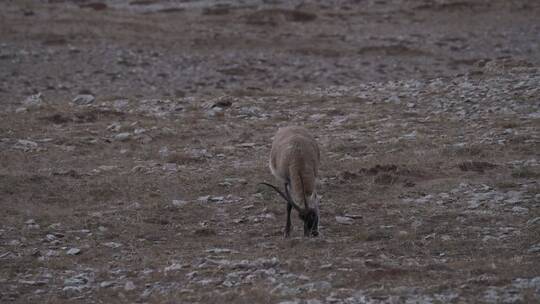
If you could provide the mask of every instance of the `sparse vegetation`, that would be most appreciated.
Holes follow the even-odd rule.
[[[106,0],[94,1],[0,1],[0,303],[299,303],[540,303],[540,195],[538,154],[540,55],[538,49],[540,2],[527,0],[367,1],[229,1],[225,4],[210,1]],[[256,185],[261,181],[273,181],[267,167],[271,141],[278,127],[303,124],[315,137],[321,149],[320,181],[316,185],[322,197],[320,237],[303,238],[299,219],[294,215],[290,239],[282,239],[286,208],[274,193]]]

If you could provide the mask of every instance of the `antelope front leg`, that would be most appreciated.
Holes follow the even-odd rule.
[[[290,236],[291,224],[291,215],[292,205],[288,203],[287,206],[287,217],[286,224],[285,228],[284,237],[287,238]]]
[[[291,224],[291,215],[292,205],[289,203],[287,203],[287,217],[284,235],[285,238],[287,238],[290,236]],[[285,193],[288,198],[290,198],[289,189],[288,190],[288,185],[286,182],[285,184]]]

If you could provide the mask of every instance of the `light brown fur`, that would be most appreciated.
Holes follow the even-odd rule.
[[[293,126],[278,129],[273,141],[270,158],[269,165],[271,171],[281,185],[285,186],[286,197],[291,194],[290,198],[297,205],[304,205],[303,209],[298,209],[300,218],[304,221],[304,235],[318,236],[318,232],[319,214],[319,199],[316,192],[316,185],[320,161],[320,152],[317,144],[314,138],[305,128]],[[291,205],[289,202],[287,210],[287,222],[285,230],[285,237],[289,236],[291,224],[290,217]]]
[[[289,183],[291,188],[291,193],[296,203],[303,203],[304,195],[308,200],[316,191],[315,187],[320,161],[320,152],[317,144],[315,140],[308,132],[305,128],[294,126],[281,128],[277,132],[273,141],[270,159],[270,169],[272,173],[278,180],[282,184]],[[302,187],[300,176],[302,177],[303,185]]]

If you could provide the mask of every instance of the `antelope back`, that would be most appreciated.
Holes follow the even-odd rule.
[[[316,191],[315,187],[320,161],[320,152],[317,144],[315,140],[304,127],[285,127],[278,130],[273,141],[270,160],[270,168],[274,176],[282,183],[289,183],[290,185],[293,198],[297,203],[303,203],[304,197],[309,200]]]

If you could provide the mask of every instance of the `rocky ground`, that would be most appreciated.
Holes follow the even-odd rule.
[[[319,303],[535,303],[540,301],[540,42],[540,4],[535,1],[470,0],[286,1],[101,1],[0,1],[0,302],[45,303]],[[257,186],[258,181],[273,181],[266,164],[272,136],[279,126],[302,124],[311,130],[321,146],[322,236],[303,239],[301,222],[294,217],[292,238],[282,239],[286,206],[274,193]]]

